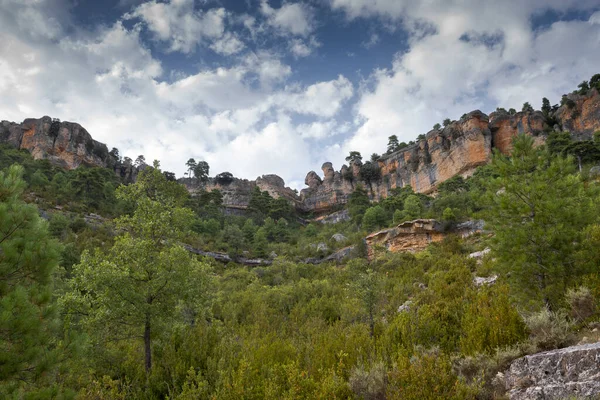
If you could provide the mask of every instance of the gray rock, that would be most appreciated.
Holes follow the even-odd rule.
[[[407,312],[410,310],[411,306],[414,303],[410,300],[408,300],[398,307],[397,312],[400,313]]]
[[[272,259],[274,259],[278,257],[278,254],[273,251],[269,254],[269,258]]]
[[[351,217],[347,208],[343,210],[339,211],[320,218],[316,220],[324,224],[332,224],[349,221]]]
[[[497,280],[498,276],[496,275],[492,275],[494,276],[486,277],[474,277],[474,278],[473,282],[476,287],[480,287],[486,285],[490,285],[494,284]]]
[[[319,243],[318,243],[316,248],[318,252],[327,252],[329,250],[327,245],[325,243],[321,242]]]
[[[491,249],[489,248],[484,249],[484,250],[472,253],[468,255],[468,258],[471,258],[480,259],[491,251]]]
[[[347,236],[346,238],[343,234],[337,233],[333,235],[332,234],[332,239],[336,241],[337,242],[343,242],[343,241],[347,240]]]
[[[504,383],[511,400],[548,400],[568,398],[574,396],[578,398],[588,398],[600,395],[600,343],[594,343],[569,347],[523,357],[514,361],[505,375]]]
[[[595,166],[591,168],[589,172],[590,177],[600,177],[600,166]]]

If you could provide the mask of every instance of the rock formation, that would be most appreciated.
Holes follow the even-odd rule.
[[[568,102],[552,113],[548,119],[541,111],[510,113],[500,110],[487,115],[479,111],[474,111],[438,130],[432,130],[414,144],[390,154],[383,155],[378,161],[381,172],[381,179],[376,182],[361,181],[360,166],[355,164],[345,165],[337,173],[329,162],[322,165],[323,179],[314,171],[308,173],[305,182],[308,187],[301,191],[302,210],[317,213],[327,213],[333,208],[347,202],[350,195],[359,183],[366,188],[372,200],[379,200],[388,196],[393,189],[410,185],[415,192],[429,194],[435,192],[437,185],[456,175],[467,177],[471,175],[477,167],[488,163],[494,147],[505,154],[510,154],[512,138],[520,133],[534,136],[536,146],[544,143],[549,132],[557,129],[571,132],[573,138],[577,140],[589,139],[596,131],[600,130],[600,94],[594,89],[584,96],[574,93],[567,96]]]
[[[589,139],[600,127],[600,94],[594,89],[585,95],[574,93],[567,96],[563,105],[546,117],[541,111],[512,113],[497,111],[487,115],[479,111],[474,111],[438,130],[431,130],[415,143],[393,153],[383,155],[377,162],[381,172],[381,178],[370,182],[363,180],[360,173],[361,167],[360,163],[351,163],[336,171],[329,161],[322,165],[322,177],[312,170],[308,173],[305,180],[306,188],[298,195],[285,185],[284,181],[276,175],[265,175],[253,181],[236,179],[228,183],[220,183],[212,179],[203,185],[192,179],[180,179],[191,191],[219,189],[223,192],[224,204],[231,212],[246,209],[255,186],[277,198],[284,197],[300,211],[320,215],[328,214],[344,205],[359,183],[366,188],[372,200],[379,200],[390,195],[394,189],[409,185],[417,192],[428,194],[436,191],[437,185],[456,175],[470,176],[478,166],[488,163],[494,148],[506,154],[510,153],[512,137],[522,133],[533,136],[537,144],[543,144],[548,133],[556,129],[569,131],[576,140]],[[0,143],[7,143],[15,147],[29,150],[35,159],[45,159],[69,169],[83,165],[112,167],[119,176],[129,181],[134,181],[138,170],[130,164],[120,164],[108,153],[106,145],[93,140],[88,132],[77,123],[55,122],[49,116],[38,119],[28,119],[19,124],[4,121],[0,122]]]
[[[202,190],[208,191],[219,190],[223,197],[223,203],[226,209],[229,214],[241,214],[246,210],[250,201],[253,191],[256,186],[262,191],[267,191],[272,197],[277,198],[283,197],[296,207],[300,207],[298,197],[295,191],[290,188],[285,186],[284,180],[280,177],[276,175],[264,175],[253,181],[244,179],[233,178],[232,182],[220,182],[214,178],[210,178],[205,182],[201,182],[193,178],[180,179],[179,181],[185,185],[192,194]]]
[[[544,400],[574,398],[594,398],[600,394],[600,343],[594,343],[569,347],[526,356],[513,362],[503,378],[511,400]]]
[[[449,234],[457,234],[463,237],[466,237],[483,230],[483,221],[470,221],[458,225],[452,229],[447,229],[438,221],[431,219],[418,219],[404,222],[395,227],[382,230],[369,235],[365,238],[369,259],[373,258],[378,249],[383,249],[393,252],[417,252],[423,250],[431,243],[440,242]]]
[[[77,123],[53,121],[50,117],[46,116],[39,119],[26,119],[20,124],[4,121],[0,122],[0,143],[6,143],[20,149],[26,149],[31,153],[34,159],[48,159],[53,163],[68,169],[73,169],[82,165],[104,167],[109,165],[111,157],[105,144],[95,141],[85,129]]]

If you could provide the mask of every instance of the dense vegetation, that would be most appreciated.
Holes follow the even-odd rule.
[[[581,336],[595,337],[590,325],[599,321],[595,303],[600,295],[600,236],[598,174],[590,168],[598,163],[599,136],[587,142],[573,142],[567,133],[554,133],[545,146],[534,148],[531,137],[517,136],[511,158],[495,153],[493,161],[469,178],[455,177],[441,184],[436,197],[427,197],[404,187],[378,203],[369,202],[368,189],[358,185],[347,206],[352,220],[334,225],[310,222],[287,202],[255,189],[246,215],[227,215],[220,191],[202,192],[193,197],[156,163],[140,169],[136,182],[126,185],[108,169],[86,167],[67,172],[9,147],[0,147],[0,398],[160,399],[437,399],[500,398],[504,393],[494,376],[520,355],[576,343]],[[368,260],[363,238],[371,231],[416,218],[437,218],[451,231],[454,223],[483,217],[487,231],[464,239],[453,235],[417,254],[392,253],[381,250]],[[234,260],[253,257],[272,261],[252,268],[233,262],[225,264],[187,252],[186,244],[205,251],[226,251]],[[208,164],[191,159],[187,162],[189,179],[207,180]],[[326,255],[353,244],[354,249],[343,262],[316,263]],[[487,277],[498,274],[495,284],[475,285],[474,276]],[[480,259],[468,255],[488,247],[492,250]],[[388,152],[404,147],[391,137]],[[359,163],[363,157],[354,152],[348,159]],[[221,179],[232,179],[229,173],[221,173]]]

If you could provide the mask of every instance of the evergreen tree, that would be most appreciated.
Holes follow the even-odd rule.
[[[57,266],[61,249],[59,244],[48,235],[47,224],[39,217],[37,208],[24,203],[20,198],[26,185],[22,178],[24,168],[14,165],[4,172],[0,172],[0,397],[7,398],[12,391],[27,391],[42,380],[56,360],[55,348],[56,340],[52,335],[52,330],[55,319],[55,308],[52,302],[52,274]]]
[[[399,147],[399,143],[398,138],[396,135],[392,135],[388,137],[387,154],[393,153],[393,152],[397,151]]]
[[[548,116],[550,113],[552,109],[550,103],[548,99],[544,97],[542,100],[542,104],[541,111],[545,114],[543,115]]]
[[[365,212],[370,206],[370,201],[366,191],[361,185],[357,185],[354,191],[350,196],[348,203],[348,207],[350,215],[355,223],[360,224],[360,223]]]
[[[155,161],[154,168],[143,169],[135,184],[118,187],[117,197],[134,204],[134,213],[117,219],[117,228],[120,233],[110,251],[83,252],[80,264],[73,267],[72,292],[64,301],[83,315],[81,322],[91,336],[104,346],[111,341],[130,340],[142,340],[145,357],[144,366],[148,374],[152,367],[152,341],[176,322],[185,320],[185,315],[192,314],[194,319],[207,309],[202,306],[206,299],[208,280],[207,266],[195,259],[178,243],[189,228],[193,215],[191,211],[182,207],[187,197],[186,189],[175,182],[167,181]]]
[[[362,157],[359,151],[351,151],[349,155],[345,159],[347,162],[356,164],[360,165],[362,162]]]
[[[558,300],[554,296],[579,274],[572,258],[585,226],[596,220],[590,191],[575,173],[575,168],[572,158],[553,158],[545,148],[533,148],[533,138],[520,134],[514,139],[511,158],[496,153],[493,158],[492,169],[499,177],[493,180],[489,193],[490,206],[485,218],[495,235],[492,242],[498,263],[509,275],[515,287],[519,286],[529,293],[536,293],[549,306],[555,306]]]

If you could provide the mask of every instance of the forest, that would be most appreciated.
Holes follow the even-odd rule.
[[[505,390],[498,377],[516,357],[600,338],[597,301],[600,297],[600,182],[600,132],[589,141],[574,141],[567,132],[550,132],[545,145],[535,147],[532,136],[516,136],[510,157],[495,152],[489,165],[481,167],[470,178],[455,177],[439,185],[435,197],[414,193],[410,187],[401,188],[378,203],[370,202],[367,189],[357,186],[348,203],[350,221],[325,225],[297,212],[289,203],[256,188],[245,216],[225,214],[219,190],[192,195],[156,162],[141,169],[135,182],[126,184],[109,169],[84,167],[68,171],[8,146],[0,146],[0,397],[22,399],[505,399]],[[380,248],[370,257],[363,238],[371,232],[419,218],[435,218],[449,231],[460,222],[482,219],[486,229],[467,238],[451,234],[419,253],[393,253]],[[187,251],[189,247],[228,254],[233,261],[225,263]],[[343,261],[315,262],[349,245],[353,251]],[[240,257],[270,260],[262,265],[247,266],[236,262]],[[202,164],[195,179],[208,175],[208,164]],[[491,278],[492,283],[480,285],[474,278]],[[398,147],[397,139],[391,138],[392,152]],[[377,180],[377,171],[365,171]]]

